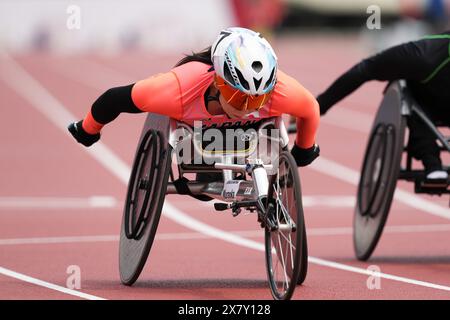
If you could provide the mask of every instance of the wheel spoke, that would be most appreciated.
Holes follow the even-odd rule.
[[[290,238],[290,237],[289,235],[289,239],[280,231],[277,232],[285,239],[288,244],[290,244],[292,248],[296,249],[295,245],[292,242]]]
[[[283,269],[283,273],[285,281],[285,287],[288,288],[289,281],[288,280],[286,270],[286,262],[284,257],[283,252],[281,245],[281,240],[278,232],[278,243],[280,250],[281,259],[278,259],[282,261],[281,262]]]
[[[276,275],[278,274],[278,267],[280,263],[279,259],[278,258],[278,254],[275,243],[275,240],[271,240],[272,243],[273,241],[273,246],[272,250],[275,257],[275,262],[276,260],[275,267],[273,269],[273,274]],[[273,262],[273,257],[272,260]]]
[[[293,249],[294,251],[295,247],[296,246],[292,245],[291,233],[289,233],[289,243],[291,244],[289,248],[290,249],[291,261],[291,269],[294,270],[294,254]]]

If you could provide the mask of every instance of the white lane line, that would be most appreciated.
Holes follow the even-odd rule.
[[[398,276],[390,274],[374,272],[370,270],[365,269],[342,264],[318,258],[313,257],[309,257],[309,262],[311,262],[321,266],[335,268],[343,271],[347,271],[369,276],[373,276],[386,279],[410,284],[428,288],[450,292],[450,287],[448,286],[440,285],[428,282]]]
[[[402,225],[386,226],[383,232],[386,234],[418,233],[437,232],[450,232],[450,224],[428,224],[426,225]],[[326,236],[347,235],[351,235],[353,232],[353,228],[349,227],[337,227],[333,228],[307,228],[307,236]]]
[[[2,65],[2,71],[0,75],[4,83],[25,99],[59,128],[65,131],[69,121],[76,119],[73,115],[63,107],[59,101],[54,97],[38,82],[26,71],[4,52],[0,50],[0,62]],[[95,297],[77,291],[71,290],[49,283],[23,275],[7,269],[2,268],[2,274],[54,290],[77,296],[84,296],[88,299]],[[104,165],[111,169],[118,168],[124,169],[121,166],[125,165],[125,172],[127,169],[126,165],[120,161],[116,164],[113,160],[109,165]],[[100,154],[103,153],[101,145],[98,150]],[[111,152],[108,148],[105,153]]]
[[[0,246],[37,244],[54,244],[77,243],[106,242],[115,242],[119,241],[119,236],[115,235],[97,235],[95,236],[77,236],[55,237],[14,238],[6,239],[0,239]],[[431,224],[429,225],[409,225],[387,226],[383,232],[389,234],[440,232],[450,232],[450,224]],[[158,241],[169,240],[192,240],[214,238],[198,232],[181,232],[179,233],[159,233],[155,236]],[[354,230],[350,227],[333,227],[329,228],[308,228],[307,231],[308,236],[328,236],[351,235]],[[258,230],[226,231],[234,235],[251,238],[260,238],[264,236],[263,230]]]
[[[310,196],[306,195],[302,197],[302,203],[304,207],[317,207],[321,208],[325,207],[340,208],[354,208],[356,201],[355,196],[326,196],[318,195]]]
[[[66,132],[66,126],[69,121],[73,121],[75,118],[67,109],[24,69],[10,57],[4,54],[4,59],[8,62],[4,68],[5,72],[0,73],[4,82],[29,101],[30,105],[34,107],[38,110],[59,128]],[[165,216],[181,225],[204,234],[224,240],[224,241],[255,250],[264,251],[264,244],[237,236],[199,221],[179,210],[166,201],[164,205],[164,210]],[[126,163],[121,160],[114,152],[101,142],[99,142],[91,148],[82,148],[126,185],[131,170]],[[450,287],[443,286],[411,279],[380,273],[380,277],[402,282],[441,290],[450,291]],[[310,257],[309,262],[342,270],[359,273],[367,274],[367,270],[312,257]]]
[[[37,81],[21,66],[5,52],[0,51],[0,56],[2,64],[2,71],[0,75],[6,85],[7,85],[26,100],[29,104],[35,108],[58,128],[62,130],[68,138],[68,142],[73,143],[73,139],[67,130],[68,124],[78,119],[78,118],[65,108],[62,103],[58,100],[45,88]],[[104,166],[108,170],[112,172],[114,171],[121,181],[128,181],[130,170],[127,164],[119,158],[107,147],[102,143],[97,143],[89,148],[82,148],[87,152]]]
[[[109,196],[93,196],[85,198],[75,197],[0,197],[0,209],[67,209],[100,208],[116,208],[122,205],[116,198]],[[315,195],[311,196],[303,196],[303,206],[313,208],[313,207],[322,208],[326,207],[339,208],[353,208],[355,203],[355,198],[352,196],[338,196]]]
[[[97,242],[115,242],[119,241],[119,236],[115,235],[97,235],[95,236],[77,236],[55,237],[44,237],[20,238],[0,239],[0,246],[21,245],[48,244],[86,243]],[[155,236],[158,241],[173,240],[191,240],[213,238],[213,236],[197,232],[183,232],[181,233],[159,233]],[[248,230],[246,231],[230,231],[231,234],[247,237],[260,237],[264,236],[263,230]]]
[[[118,206],[118,202],[114,197],[108,196],[92,196],[87,198],[73,197],[0,197],[0,210],[5,208],[10,209],[68,209],[91,208],[114,208]]]
[[[394,198],[398,201],[412,208],[446,219],[450,219],[450,209],[439,205],[434,202],[418,196],[412,193],[396,188]],[[335,178],[342,181],[347,182],[356,186],[358,185],[360,173],[357,171],[342,165],[332,160],[320,156],[310,167],[310,168],[321,173]]]
[[[0,239],[0,245],[5,246],[11,245],[40,244],[60,244],[69,243],[102,242],[111,242],[119,240],[119,236],[115,235],[101,235],[99,236],[78,236],[56,237],[46,237],[24,238]]]
[[[264,244],[229,233],[216,228],[194,219],[188,215],[174,207],[166,201],[165,205],[165,215],[169,217],[173,220],[192,229],[205,234],[210,235],[228,242],[252,249],[261,251],[265,251]],[[336,269],[372,276],[374,275],[372,271],[363,268],[355,267],[331,261],[309,256],[309,262],[319,265]],[[404,283],[450,292],[450,286],[446,286],[432,283],[399,276],[383,273],[377,273],[376,276],[387,279]]]
[[[43,287],[60,292],[66,294],[89,300],[105,300],[103,298],[67,288],[57,285],[35,278],[13,271],[2,267],[0,267],[0,274],[10,277],[32,284]]]
[[[367,115],[369,114],[357,111],[344,108],[335,108],[327,113],[326,116],[322,117],[320,121],[324,123],[342,128],[349,130],[354,130],[358,132],[367,134],[370,131],[374,117],[373,115]]]
[[[414,233],[435,232],[445,232],[450,231],[450,224],[430,224],[428,225],[408,225],[386,226],[385,228],[386,232],[391,233]]]
[[[47,65],[54,71],[76,82],[97,90],[105,91],[106,90],[115,84],[120,85],[135,83],[138,80],[130,76],[126,76],[107,66],[92,61],[88,59],[83,59],[84,68],[79,68],[75,65],[71,65],[69,64],[65,65],[64,71],[57,65],[59,63]],[[89,73],[85,73],[87,69]]]

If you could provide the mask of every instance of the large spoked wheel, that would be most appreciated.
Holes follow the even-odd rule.
[[[167,144],[161,132],[153,129],[148,129],[143,135],[136,154],[128,186],[127,197],[126,197],[120,237],[119,260],[119,267],[121,280],[124,285],[132,285],[138,278],[146,262],[151,249],[158,225],[165,197],[170,169],[171,163],[171,149]]]
[[[356,257],[360,260],[365,261],[371,256],[380,238],[389,213],[397,182],[403,148],[405,121],[400,112],[400,93],[395,83],[388,88],[381,106],[371,133],[366,151],[357,192],[357,202],[355,207],[353,240]]]
[[[291,298],[297,284],[306,278],[307,262],[307,251],[305,256],[306,237],[302,204],[300,181],[297,166],[289,152],[283,151],[280,155],[278,172],[272,177],[269,188],[268,201],[268,219],[271,219],[273,227],[272,230],[266,226],[265,235],[265,241],[266,263],[270,287],[273,297],[278,300],[287,300]]]

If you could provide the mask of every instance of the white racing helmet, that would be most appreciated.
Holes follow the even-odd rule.
[[[225,80],[226,83],[236,89],[248,95],[256,96],[268,94],[272,91],[276,83],[277,67],[277,58],[270,44],[258,33],[248,29],[236,27],[231,27],[221,31],[218,37],[211,47],[211,58],[217,76]]]

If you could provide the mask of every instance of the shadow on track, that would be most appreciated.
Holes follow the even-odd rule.
[[[250,280],[248,279],[176,279],[178,280],[170,279],[147,280],[143,279],[136,282],[131,288],[144,288],[171,289],[197,289],[214,288],[221,289],[225,288],[234,289],[258,289],[262,288],[266,289],[268,286],[267,280],[259,279]],[[90,280],[88,284],[89,289],[97,288],[106,289],[130,288],[125,286],[121,285],[120,280],[115,281],[105,280],[107,281],[97,280]]]

